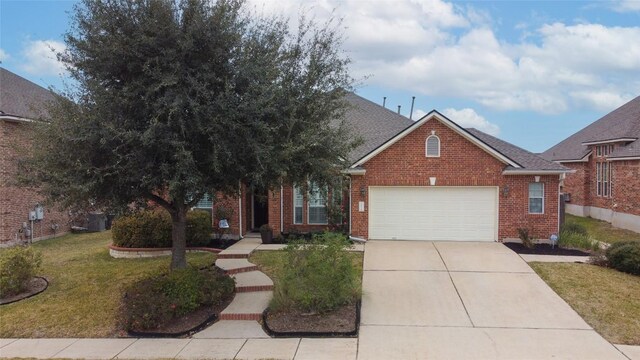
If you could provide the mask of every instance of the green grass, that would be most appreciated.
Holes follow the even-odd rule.
[[[640,240],[640,234],[632,231],[614,227],[608,222],[586,217],[580,217],[568,214],[566,214],[565,222],[569,223],[570,222],[579,224],[585,227],[590,237],[599,241],[612,244],[612,243],[629,240]]]
[[[636,276],[619,272],[613,269],[587,264],[565,263],[534,263],[529,264],[566,302],[576,310],[585,321],[610,342],[618,344],[640,345],[640,276]]]
[[[59,238],[37,242],[32,246],[43,253],[43,265],[40,274],[48,279],[50,284],[48,289],[35,297],[0,307],[0,338],[21,337],[109,337],[118,335],[116,320],[123,289],[129,284],[148,275],[164,273],[169,269],[170,257],[135,259],[115,259],[110,256],[107,247],[111,242],[111,232],[107,232],[75,235],[67,235]],[[207,253],[191,253],[187,255],[189,263],[199,266],[208,265],[215,261],[215,255]]]

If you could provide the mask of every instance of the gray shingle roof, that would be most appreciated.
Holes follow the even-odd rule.
[[[37,119],[45,115],[43,111],[47,102],[54,100],[54,95],[48,90],[5,69],[0,67],[0,115],[7,115],[31,119]]]
[[[538,171],[559,171],[568,170],[567,168],[559,164],[546,160],[535,154],[516,146],[480,131],[474,128],[467,128],[466,130],[474,136],[483,142],[523,167],[517,170]],[[514,170],[516,169],[510,166],[509,165],[508,170]]]
[[[407,127],[413,124],[413,121],[388,109],[359,96],[353,93],[348,93],[345,98],[351,106],[345,115],[345,122],[350,125],[355,133],[361,137],[364,143],[350,153],[349,157],[349,161],[353,163],[375,149]]]
[[[585,157],[589,151],[588,147],[581,144],[585,142],[593,142],[611,140],[623,138],[631,138],[640,139],[640,97],[639,96],[623,105],[547,150],[541,155],[546,159],[555,161],[562,160],[579,160]],[[621,157],[640,156],[640,140],[637,140],[624,146],[618,147],[609,157]]]
[[[363,138],[364,143],[350,154],[350,162],[354,163],[398,134],[402,131],[415,123],[407,118],[357,95],[349,92],[347,99],[351,106],[346,115],[346,121],[352,128],[354,132]],[[518,170],[527,170],[531,171],[546,170],[562,171],[568,169],[561,165],[543,159],[539,156],[475,129],[463,129],[478,139],[524,168]],[[513,169],[511,166],[506,169]]]

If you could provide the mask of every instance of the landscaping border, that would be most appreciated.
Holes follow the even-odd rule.
[[[0,306],[5,305],[11,304],[17,302],[28,299],[41,293],[48,289],[49,283],[47,279],[43,277],[39,276],[35,276],[32,278],[38,278],[44,280],[46,284],[44,288],[34,293],[28,295],[24,297],[16,299],[11,301],[5,302],[0,302]]]
[[[262,314],[262,327],[266,334],[274,338],[348,338],[357,337],[359,332],[361,305],[361,300],[356,301],[356,309],[355,330],[347,332],[281,332],[273,330],[267,325],[266,319],[269,309],[270,308],[265,309]]]
[[[171,255],[172,248],[133,248],[119,247],[112,244],[108,246],[109,250],[110,256],[114,258],[134,258],[157,257]],[[201,252],[220,253],[223,249],[204,247],[186,247],[187,252]]]
[[[218,315],[213,314],[203,322],[190,329],[181,332],[175,333],[169,333],[147,332],[126,331],[130,337],[141,338],[179,338],[186,337],[201,331],[210,326],[218,320]]]

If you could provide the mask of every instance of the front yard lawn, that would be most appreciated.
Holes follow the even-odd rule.
[[[46,240],[35,243],[33,247],[43,253],[43,263],[40,275],[46,277],[50,283],[49,287],[45,292],[28,299],[0,307],[0,338],[25,337],[111,337],[119,335],[117,324],[118,308],[124,288],[135,281],[152,274],[159,274],[169,269],[170,257],[135,259],[115,259],[110,256],[107,247],[111,242],[111,233],[108,231],[99,233],[68,235],[55,239]],[[197,266],[211,265],[215,260],[215,255],[208,253],[191,253],[187,255],[189,262]]]
[[[585,227],[588,233],[593,239],[610,244],[617,242],[629,240],[640,240],[640,234],[629,230],[614,227],[608,222],[587,217],[582,217],[566,214],[565,223],[576,223]]]
[[[585,321],[610,342],[618,344],[640,345],[640,277],[619,272],[613,269],[587,264],[565,263],[548,263],[532,262],[531,266],[541,277],[548,284],[570,305],[576,310]]]

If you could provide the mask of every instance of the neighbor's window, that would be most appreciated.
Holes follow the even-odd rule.
[[[294,186],[293,206],[294,210],[294,224],[303,224],[303,199],[304,199],[302,190],[299,186],[295,185]]]
[[[328,223],[326,201],[325,197],[327,193],[326,188],[321,188],[315,182],[311,182],[309,187],[308,210],[308,224],[320,224],[324,225]]]
[[[609,168],[609,163],[604,162],[606,163],[602,163],[602,167],[603,179],[602,183],[603,185],[603,196],[605,197],[609,197],[609,189],[610,191],[609,184],[609,173],[610,175]]]
[[[542,214],[544,207],[544,183],[529,183],[529,213],[536,214]]]
[[[602,194],[602,171],[601,167],[602,163],[598,162],[596,164],[596,180],[597,188],[596,190],[597,196],[601,196]]]
[[[440,139],[435,135],[431,135],[427,138],[426,143],[426,157],[440,157]]]
[[[612,181],[612,176],[611,163],[605,162],[597,162],[596,165],[596,181],[597,187],[596,192],[597,196],[611,197]]]

